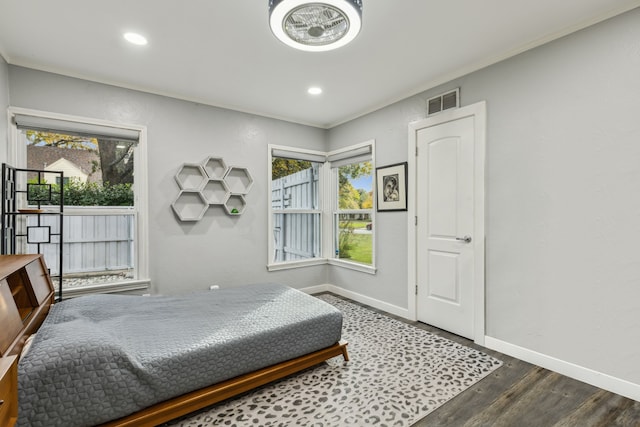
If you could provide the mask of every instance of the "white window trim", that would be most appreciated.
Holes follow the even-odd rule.
[[[328,152],[324,152],[293,147],[268,144],[267,174],[269,183],[268,188],[268,250],[267,271],[276,271],[320,265],[333,265],[348,269],[370,274],[376,274],[377,270],[376,263],[376,240],[377,228],[374,224],[372,236],[373,253],[372,258],[372,265],[366,265],[336,258],[334,253],[335,239],[333,228],[334,220],[334,215],[337,211],[337,175],[331,167],[330,162],[326,160],[321,168],[321,179],[319,183],[319,192],[321,196],[319,203],[319,208],[321,212],[321,249],[322,257],[305,260],[289,261],[276,263],[272,262],[275,251],[273,236],[273,216],[276,212],[271,206],[271,184],[273,151],[300,153],[327,159],[332,156],[337,156],[369,146],[371,147],[371,162],[374,167],[373,173],[375,174],[375,139]],[[370,211],[372,222],[376,225],[376,199],[375,178],[372,183],[373,193],[373,206]],[[317,210],[287,210],[286,213],[317,213]]]
[[[337,266],[348,269],[370,274],[375,275],[377,271],[377,267],[348,261],[340,259],[334,257],[327,260],[328,264]],[[374,252],[375,255],[375,249]]]
[[[134,149],[135,165],[134,195],[137,214],[136,229],[136,257],[135,264],[136,278],[129,281],[124,281],[113,284],[100,285],[96,290],[105,291],[115,291],[124,289],[129,284],[135,284],[139,290],[142,286],[148,287],[150,282],[149,271],[149,223],[148,182],[147,140],[147,130],[146,126],[119,123],[104,120],[9,106],[8,110],[9,136],[7,147],[7,163],[13,166],[18,165],[26,165],[26,148],[20,147],[18,140],[19,133],[15,121],[15,115],[21,115],[39,117],[56,120],[90,124],[95,125],[135,131],[139,133],[138,143]],[[121,212],[127,209],[116,209],[109,210],[95,210],[102,214]],[[65,211],[73,212],[73,207],[65,207]]]
[[[133,291],[138,292],[147,291],[149,288],[149,280],[127,280],[117,282],[74,287],[63,290],[63,296],[65,299],[70,298],[97,293],[108,293],[131,292]]]

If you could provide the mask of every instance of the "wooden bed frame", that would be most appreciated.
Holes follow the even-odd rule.
[[[28,336],[36,332],[46,317],[54,300],[54,289],[46,268],[42,255],[1,255],[0,260],[0,324],[4,325],[0,332],[0,362],[13,364],[23,348]],[[330,358],[342,355],[345,361],[349,360],[346,342],[339,342],[327,348],[212,385],[157,404],[125,417],[103,424],[102,427],[147,426],[151,427],[190,413],[316,365]],[[17,418],[17,386],[16,369],[8,371],[15,377],[6,379],[8,384],[12,384],[8,403],[10,416],[5,423],[11,427]],[[0,426],[5,421],[0,418]]]

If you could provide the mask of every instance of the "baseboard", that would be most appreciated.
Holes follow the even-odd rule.
[[[322,284],[324,285],[320,285],[299,289],[299,290],[308,294],[316,294],[329,291],[328,290],[328,285]]]
[[[485,347],[525,361],[575,379],[629,398],[640,402],[640,385],[587,368],[518,346],[489,336],[485,336]]]
[[[361,294],[330,284],[326,284],[326,290],[335,294],[341,296],[386,312],[409,320],[409,313],[408,309],[396,306]]]
[[[331,284],[323,284],[315,286],[299,289],[299,290],[309,294],[314,294],[324,292],[330,292],[335,294],[372,307],[403,318],[406,319],[410,319],[408,309],[403,308],[351,291],[345,289]]]

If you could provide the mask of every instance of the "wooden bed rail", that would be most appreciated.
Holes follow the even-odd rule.
[[[342,355],[345,361],[349,360],[346,342],[341,342],[327,348],[247,374],[177,397],[150,407],[123,418],[103,424],[98,427],[152,427],[204,408],[232,397],[316,365],[330,358]]]
[[[0,412],[0,427],[11,426],[16,421],[17,409],[17,360],[27,337],[38,329],[46,317],[54,300],[54,292],[53,285],[47,271],[43,256],[37,255],[0,255],[0,374],[0,401],[6,400],[4,407]],[[128,427],[155,426],[193,412],[316,365],[332,357],[343,356],[345,362],[349,360],[346,342],[339,342],[329,347],[216,384],[183,395],[152,406],[125,417],[103,424],[102,427]]]

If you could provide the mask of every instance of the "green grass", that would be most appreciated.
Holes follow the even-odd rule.
[[[361,229],[365,228],[367,224],[371,223],[371,221],[341,221],[340,224],[340,228],[342,229],[346,227],[348,224],[350,228],[356,229]]]
[[[352,234],[349,241],[350,245],[347,258],[340,254],[340,259],[348,260],[369,265],[372,265],[372,234]]]

